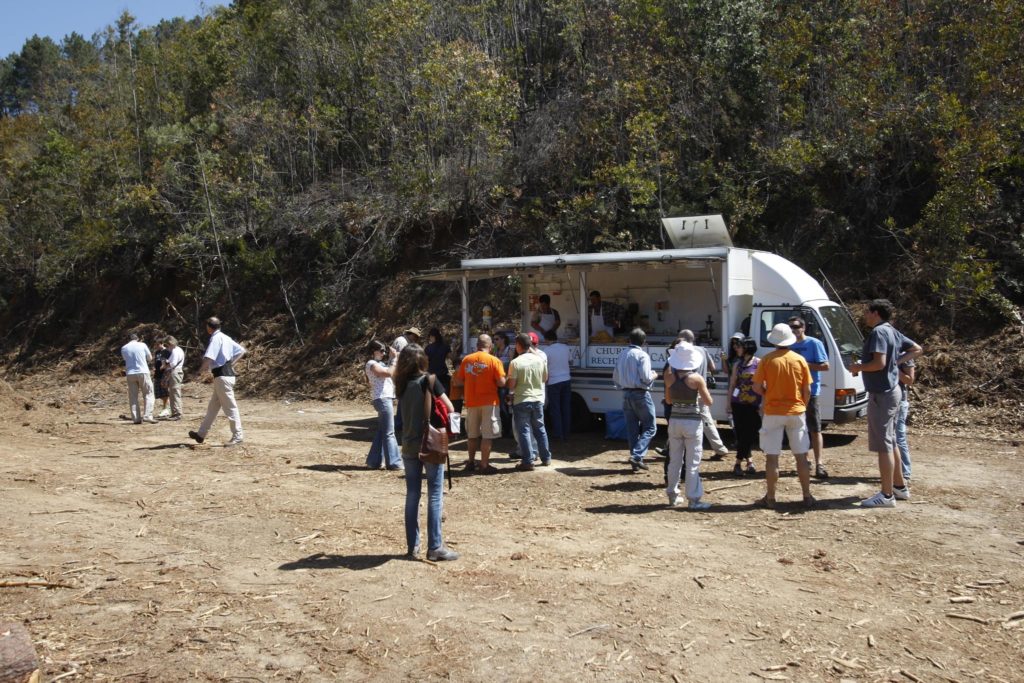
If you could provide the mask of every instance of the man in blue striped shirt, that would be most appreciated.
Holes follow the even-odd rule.
[[[650,356],[642,348],[646,341],[646,334],[641,328],[634,328],[629,334],[630,346],[619,355],[613,374],[613,383],[623,391],[623,408],[630,451],[630,463],[634,472],[649,469],[643,460],[649,445],[657,430],[655,406],[650,390],[658,374],[652,370]]]

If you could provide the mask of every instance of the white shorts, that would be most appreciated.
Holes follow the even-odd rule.
[[[482,437],[486,439],[495,439],[500,437],[501,429],[499,410],[499,406],[466,407],[466,426],[468,438],[473,439]]]
[[[810,443],[804,413],[793,415],[764,415],[760,432],[760,445],[765,454],[772,455],[778,455],[782,452],[783,433],[788,434],[790,448],[794,454],[804,454],[809,451]]]

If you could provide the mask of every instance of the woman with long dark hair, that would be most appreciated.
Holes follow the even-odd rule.
[[[370,386],[371,402],[378,415],[378,428],[366,460],[367,466],[371,469],[379,469],[384,463],[388,470],[399,470],[403,469],[395,431],[393,402],[395,398],[393,379],[396,351],[378,340],[372,340],[367,349],[369,357],[364,370]]]
[[[756,470],[751,459],[753,446],[761,426],[760,406],[762,397],[753,391],[753,378],[760,360],[754,355],[757,349],[756,342],[748,337],[742,341],[742,354],[734,365],[730,378],[729,391],[730,402],[726,410],[732,415],[737,443],[736,463],[733,471],[735,475],[755,474]],[[743,470],[743,461],[747,463]]]
[[[428,416],[424,403],[428,393],[428,357],[418,344],[410,343],[400,352],[394,379],[402,418],[401,454],[405,467],[405,477],[407,492],[404,518],[409,558],[417,558],[420,551],[420,537],[418,512],[424,473],[427,481],[428,495],[427,512],[428,560],[435,561],[457,560],[460,554],[444,546],[441,534],[444,471],[445,465],[424,463],[418,457]],[[439,381],[433,376],[433,384],[429,389],[452,410],[452,405]]]

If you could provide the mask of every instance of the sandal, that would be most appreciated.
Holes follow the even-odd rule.
[[[820,479],[829,479],[829,474],[825,467],[819,464],[815,468],[815,478]]]
[[[738,477],[743,477],[744,473],[743,469],[740,463],[738,461],[733,468],[733,474]]]
[[[500,471],[492,465],[488,464],[487,466],[478,468],[477,472],[486,475],[491,475],[496,474]]]
[[[769,500],[766,495],[753,503],[754,506],[766,509],[773,509],[776,503],[776,500]]]
[[[817,503],[816,499],[812,496],[807,496],[803,498],[802,503],[803,507],[809,509],[814,507]]]

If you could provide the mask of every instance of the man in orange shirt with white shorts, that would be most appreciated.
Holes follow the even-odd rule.
[[[501,436],[498,389],[506,384],[504,366],[500,359],[490,353],[492,342],[490,335],[481,334],[477,341],[477,352],[465,356],[453,378],[453,385],[463,386],[466,411],[467,444],[469,460],[466,465],[466,472],[478,471],[484,474],[494,474],[498,470],[489,464],[492,440]],[[476,451],[479,446],[481,457],[479,471],[475,461]]]
[[[810,442],[805,419],[806,407],[810,397],[811,373],[807,361],[799,354],[789,349],[798,340],[787,322],[774,325],[766,340],[777,348],[762,358],[753,378],[753,391],[762,396],[763,419],[759,442],[766,455],[766,495],[756,503],[767,508],[774,507],[776,486],[778,479],[778,461],[782,449],[783,433],[788,434],[789,443],[795,457],[805,506],[810,508],[815,501],[810,492],[810,467],[807,458]]]

